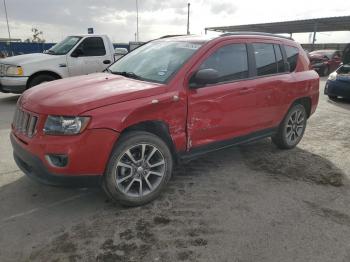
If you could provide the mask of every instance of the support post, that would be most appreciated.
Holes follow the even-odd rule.
[[[13,54],[11,42],[11,37],[9,24],[8,19],[7,9],[6,5],[6,1],[4,0],[3,1],[4,7],[6,19],[8,34],[9,40],[8,44],[9,42],[9,51],[12,56]]]
[[[189,26],[190,20],[189,22],[190,16],[190,3],[188,3],[188,9],[187,24],[187,35],[191,34],[190,33]]]
[[[316,38],[317,26],[317,21],[314,25],[313,39],[312,42],[312,51],[314,51],[315,47]]]
[[[138,4],[138,0],[136,0],[136,11],[137,15],[136,20],[137,24],[136,37],[136,41],[139,42],[139,15]]]

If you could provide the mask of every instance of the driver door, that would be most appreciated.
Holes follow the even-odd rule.
[[[103,39],[100,37],[88,37],[83,40],[76,49],[72,52],[73,56],[72,55],[67,58],[69,59],[68,64],[69,72],[71,76],[77,75],[88,74],[98,72],[102,72],[108,65],[112,63],[111,59],[107,53]]]
[[[254,81],[249,79],[249,72],[247,46],[244,42],[240,43],[234,42],[216,48],[213,53],[200,63],[198,69],[206,69],[210,68],[216,70],[219,75],[219,79],[217,83],[197,88],[191,88],[189,91],[188,104],[188,128],[190,143],[190,147],[197,147],[215,142],[222,141],[249,133],[256,122],[256,90]]]

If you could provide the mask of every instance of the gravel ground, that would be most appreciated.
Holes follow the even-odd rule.
[[[260,261],[264,262],[285,261],[350,262],[350,212],[348,207],[350,202],[349,184],[350,170],[350,102],[341,100],[331,101],[321,93],[318,111],[310,118],[304,138],[297,148],[287,151],[278,150],[269,139],[213,153],[178,167],[168,187],[159,199],[143,207],[125,208],[110,202],[99,189],[69,189],[44,186],[31,181],[20,172],[12,160],[8,128],[18,96],[0,94],[0,261],[220,261],[237,262]],[[322,79],[321,90],[325,84]]]

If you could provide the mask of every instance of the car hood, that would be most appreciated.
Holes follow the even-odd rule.
[[[89,110],[108,105],[160,94],[165,92],[164,85],[136,80],[117,75],[105,73],[97,73],[88,75],[68,78],[54,81],[38,85],[24,92],[20,101],[21,105],[27,110],[41,114],[68,115],[78,115]]]
[[[20,65],[20,66],[32,63],[36,63],[45,61],[56,60],[60,60],[62,56],[45,54],[41,53],[34,53],[32,54],[27,54],[14,56],[5,58],[1,60],[1,63],[13,65]]]
[[[317,60],[323,60],[324,59],[324,55],[316,54],[309,54],[309,57],[310,61]]]

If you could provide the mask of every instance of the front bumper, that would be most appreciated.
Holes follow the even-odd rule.
[[[328,80],[326,83],[324,91],[324,94],[331,96],[338,96],[346,98],[350,98],[350,82],[335,80],[336,81]]]
[[[24,173],[35,180],[45,184],[60,186],[72,186],[77,187],[98,186],[103,175],[107,163],[109,159],[109,155],[118,136],[116,132],[109,130],[104,130],[86,130],[79,136],[69,136],[53,137],[55,136],[38,137],[25,141],[14,132],[11,133],[11,140],[15,162]],[[46,160],[45,155],[50,153],[63,154],[68,156],[69,162],[67,166],[63,167],[55,167]]]
[[[29,77],[0,77],[0,92],[9,93],[14,93],[18,94],[23,93],[26,89],[28,78]]]

